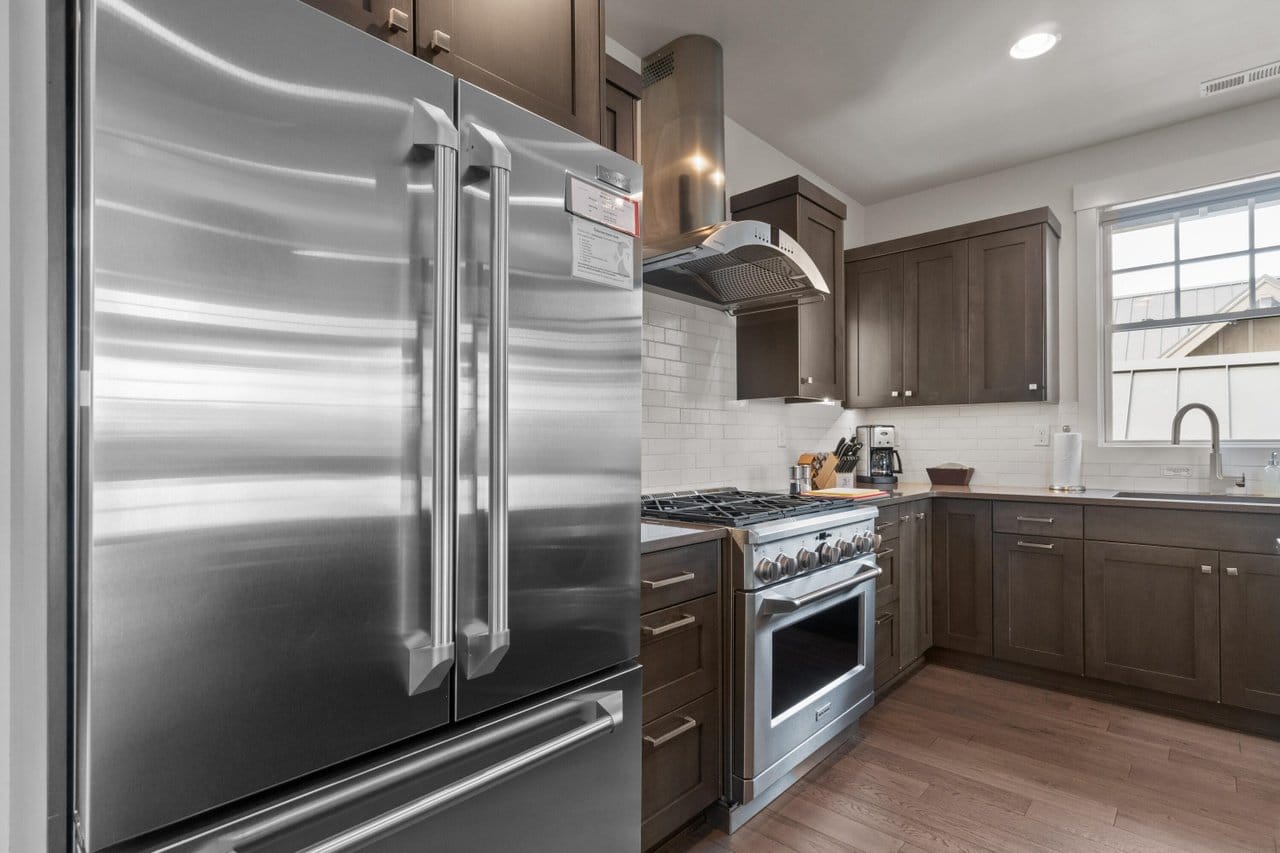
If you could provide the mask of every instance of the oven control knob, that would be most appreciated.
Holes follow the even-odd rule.
[[[810,571],[819,567],[819,558],[817,554],[807,549],[802,549],[796,554],[796,559],[801,571]]]
[[[779,574],[774,577],[789,577],[795,575],[797,570],[796,562],[792,557],[785,555],[780,555],[776,562]]]
[[[822,545],[819,551],[820,560],[823,565],[831,565],[836,563],[844,557],[840,546],[841,542],[831,543],[829,542]]]
[[[870,541],[870,536],[865,533],[859,533],[854,535],[851,545],[856,555],[864,553],[869,549]]]
[[[838,540],[836,546],[841,559],[851,559],[856,555],[859,549],[855,543],[847,540]]]
[[[881,534],[876,533],[869,536],[869,544],[868,551],[878,551],[883,541],[883,538]]]
[[[756,578],[763,582],[772,582],[778,578],[780,570],[778,565],[775,561],[768,558],[762,558],[756,565],[754,573]]]

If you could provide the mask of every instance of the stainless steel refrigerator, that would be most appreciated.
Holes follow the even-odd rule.
[[[638,251],[640,167],[294,0],[81,0],[78,27],[74,224],[76,288],[74,833],[83,849],[241,851],[636,850],[639,846],[638,560],[641,300]]]

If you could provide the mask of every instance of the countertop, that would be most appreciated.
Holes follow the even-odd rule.
[[[641,524],[641,555],[659,551],[709,541],[723,539],[729,531],[723,527],[690,525],[675,522],[643,520]]]
[[[1250,496],[1243,496],[1237,501],[1222,501],[1191,494],[1168,498],[1140,497],[1117,497],[1117,491],[1092,489],[1081,492],[1058,492],[1042,487],[988,485],[974,486],[940,486],[929,484],[900,483],[888,498],[866,502],[875,506],[889,506],[908,501],[931,498],[964,498],[984,500],[1007,500],[1084,505],[1096,505],[1135,508],[1194,510],[1280,514],[1280,503],[1267,503],[1267,498],[1256,498],[1257,502],[1249,502]]]

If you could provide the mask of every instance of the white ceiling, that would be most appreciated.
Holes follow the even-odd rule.
[[[1200,81],[1280,59],[1280,1],[1268,0],[606,0],[606,27],[610,36],[642,57],[678,35],[703,32],[724,46],[726,114],[865,204],[1280,95],[1280,79],[1209,98],[1199,97]],[[1007,51],[1017,37],[1048,23],[1064,37],[1056,49],[1036,60],[1013,60]]]

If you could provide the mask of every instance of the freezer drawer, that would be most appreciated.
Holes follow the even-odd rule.
[[[611,674],[436,741],[367,766],[355,773],[279,799],[252,812],[184,836],[122,849],[158,853],[377,853],[511,851],[526,853],[572,853],[576,851],[640,851],[641,772],[640,757],[641,670],[637,665],[627,665]]]

